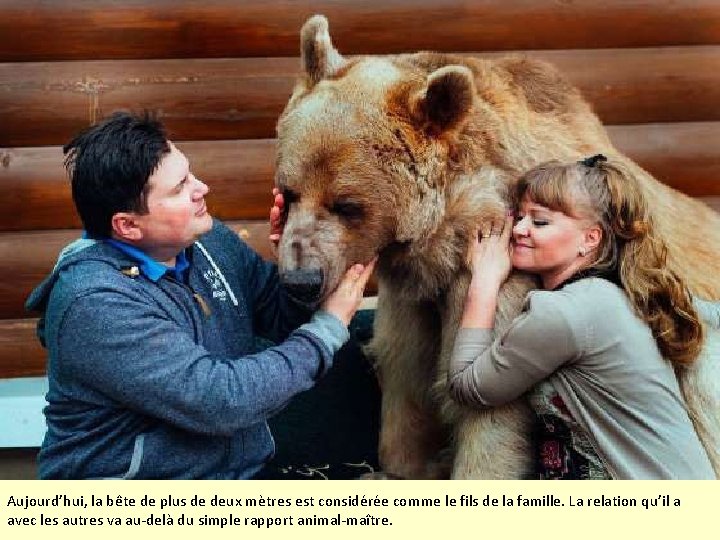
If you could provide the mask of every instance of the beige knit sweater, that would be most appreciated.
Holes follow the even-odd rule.
[[[451,393],[458,402],[480,407],[498,406],[517,398],[546,377],[565,403],[573,418],[587,433],[596,451],[612,476],[617,479],[715,479],[714,471],[689,419],[672,366],[661,357],[648,326],[635,315],[625,294],[619,287],[604,279],[588,278],[571,283],[556,291],[534,291],[529,293],[524,310],[503,335],[495,338],[491,330],[461,329],[457,337],[448,377]]]

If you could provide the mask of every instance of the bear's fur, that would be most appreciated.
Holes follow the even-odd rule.
[[[463,410],[450,402],[445,391],[447,365],[470,279],[468,242],[479,220],[487,223],[505,216],[507,189],[524,170],[551,159],[576,160],[599,152],[624,163],[639,175],[656,212],[657,227],[669,246],[668,264],[685,278],[693,293],[709,299],[720,299],[720,216],[706,206],[658,182],[613,147],[601,123],[579,93],[551,65],[520,57],[489,60],[431,53],[344,59],[332,45],[325,17],[309,18],[301,32],[303,73],[279,121],[276,184],[285,192],[289,211],[280,249],[280,268],[285,274],[308,269],[322,276],[323,295],[333,288],[351,262],[366,262],[379,253],[377,272],[379,288],[374,337],[371,344],[383,393],[379,457],[385,471],[409,478],[522,478],[530,471],[530,413],[522,400],[490,411]],[[694,418],[716,471],[720,473],[720,361],[717,349],[680,377]],[[537,285],[529,278],[515,273],[502,290],[497,324],[500,330],[518,313],[527,289]],[[708,332],[709,347],[717,337]]]

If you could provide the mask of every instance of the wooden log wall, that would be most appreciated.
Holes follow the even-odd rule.
[[[61,247],[78,236],[79,220],[75,216],[62,163],[61,147],[74,133],[119,108],[154,111],[167,125],[171,137],[190,158],[195,173],[212,187],[207,202],[215,215],[227,221],[264,255],[269,256],[266,219],[273,177],[275,122],[288,97],[299,66],[299,28],[310,15],[323,12],[329,19],[334,43],[344,55],[394,53],[433,50],[485,56],[522,52],[556,63],[583,92],[607,126],[615,144],[661,180],[720,209],[720,0],[625,0],[554,2],[539,0],[368,0],[363,2],[328,0],[312,2],[213,0],[65,0],[57,3],[37,0],[0,0],[0,184],[5,195],[0,203],[0,377],[40,375],[45,372],[45,354],[34,337],[35,315],[23,311],[24,298],[51,268]]]

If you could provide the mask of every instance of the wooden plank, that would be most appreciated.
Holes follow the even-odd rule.
[[[266,219],[272,202],[271,191],[274,181],[275,140],[255,140],[251,141],[226,141],[178,143],[178,148],[186,154],[191,162],[195,174],[211,186],[207,201],[215,216],[224,220]],[[38,147],[34,148],[0,149],[0,185],[14,196],[0,198],[0,231],[80,228],[81,224],[75,212],[70,193],[70,184],[62,164],[63,160],[61,147]]]
[[[13,278],[0,280],[0,320],[27,317],[31,315],[24,310],[24,302],[32,290],[46,277],[53,267],[61,249],[74,240],[80,237],[80,230],[55,230],[0,234],[0,275],[11,276]],[[251,246],[265,258],[270,260],[274,259],[268,238],[270,225],[265,221],[245,221],[241,222],[229,222],[230,226]]]
[[[679,190],[696,197],[720,196],[720,122],[683,123],[612,126],[608,128],[611,137],[619,149],[634,159],[658,178]],[[271,201],[270,193],[274,176],[275,140],[179,142],[180,149],[188,155],[195,173],[209,184],[208,205],[215,216],[225,220],[266,219]],[[59,147],[0,149],[0,184],[12,197],[0,197],[0,231],[78,228],[80,224],[73,207]]]
[[[16,319],[12,320],[0,320],[0,379],[5,378],[43,376],[46,372],[46,352],[36,336],[36,329],[37,319]]]
[[[0,127],[0,146],[35,146],[67,143],[74,134],[115,110],[122,109],[152,111],[162,120],[173,140],[242,139],[275,137],[275,122],[291,94],[300,61],[294,58],[271,59],[214,59],[192,60],[104,61],[0,64],[0,115],[4,120]]]
[[[72,0],[61,2],[48,2],[41,0],[5,0],[0,8],[0,61],[23,61],[138,58],[251,57],[297,55],[299,29],[307,17],[321,12],[329,18],[333,38],[340,50],[349,54],[408,52],[418,50],[470,51],[475,50],[542,49],[629,47],[720,43],[720,13],[716,0],[656,0],[652,2],[645,0],[580,0],[557,2],[538,0],[474,0],[369,0],[364,2],[321,0],[312,3],[271,0],[264,2],[238,2],[234,0],[137,0],[131,3],[112,0]]]
[[[695,197],[720,197],[720,122],[699,122],[692,123],[631,125],[625,126],[610,126],[608,130],[613,144],[660,180],[678,190]]]
[[[712,121],[720,120],[720,46],[701,47],[669,47],[620,50],[616,49],[573,51],[532,51],[529,55],[555,64],[582,93],[593,106],[595,111],[605,124],[627,124]]]
[[[33,146],[65,144],[78,131],[116,109],[151,110],[164,122],[173,140],[206,140],[271,138],[275,136],[275,124],[292,90],[299,62],[296,58],[237,59],[147,60],[0,64],[0,146]],[[720,120],[720,45],[617,50],[528,51],[528,55],[552,62],[584,93],[604,122],[611,124]],[[479,53],[472,56],[495,58],[507,53]]]

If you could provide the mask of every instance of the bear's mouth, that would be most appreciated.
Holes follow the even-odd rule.
[[[297,269],[293,270],[280,272],[280,280],[282,284],[288,292],[296,300],[310,307],[315,307],[322,299],[323,293],[324,275],[322,269]]]

